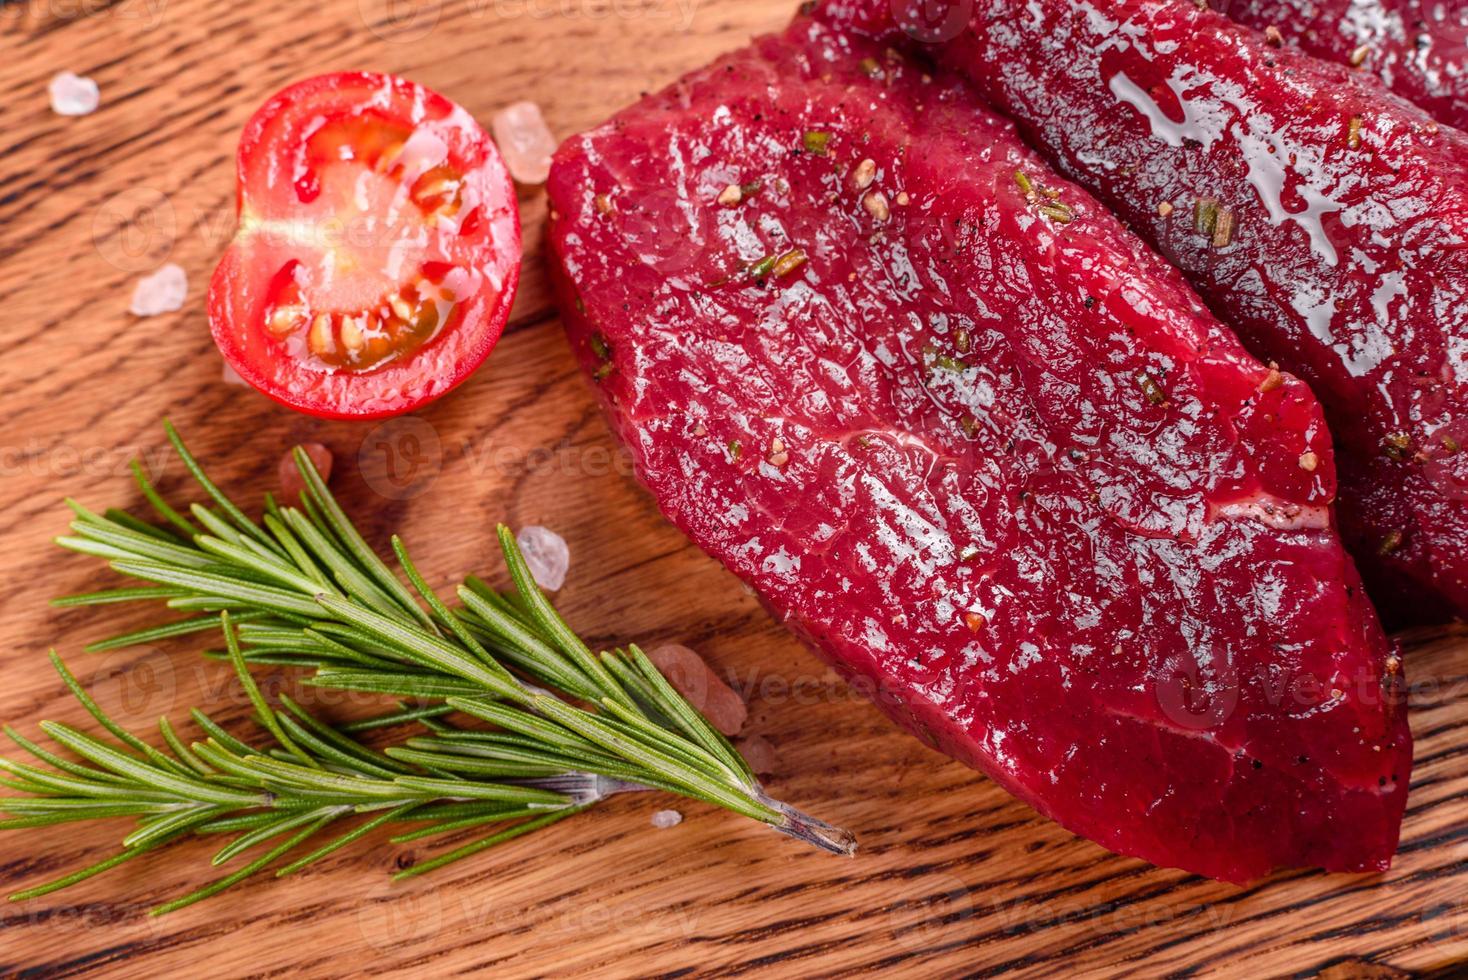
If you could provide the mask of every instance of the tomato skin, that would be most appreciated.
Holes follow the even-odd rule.
[[[237,158],[237,233],[210,279],[209,304],[210,330],[223,356],[245,382],[282,405],[322,419],[374,419],[410,412],[455,388],[485,360],[504,330],[519,281],[522,236],[513,182],[492,140],[467,112],[444,97],[405,79],[373,73],[338,73],[303,80],[273,96],[252,117],[242,133]],[[303,355],[299,341],[292,347],[265,329],[264,319],[280,270],[303,254],[332,269],[345,258],[371,269],[370,278],[402,282],[409,270],[449,269],[470,285],[451,305],[451,317],[426,341],[381,364],[361,370],[337,369]],[[313,176],[343,160],[348,176],[369,168],[352,156],[312,157],[314,141],[331,126],[348,128],[347,149],[328,143],[333,153],[354,154],[381,130],[431,145],[454,175],[466,208],[454,218],[418,214],[406,237],[384,213],[384,200],[357,201],[339,209]],[[411,238],[411,258],[401,274],[373,264],[384,254],[394,257],[401,238]],[[381,236],[357,251],[352,231]],[[389,177],[368,175],[390,189]],[[329,273],[322,294],[330,300]]]

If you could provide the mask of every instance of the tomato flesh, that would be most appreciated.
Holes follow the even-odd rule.
[[[283,404],[320,417],[371,418],[404,413],[450,390],[483,362],[504,328],[517,283],[522,246],[513,183],[491,139],[463,109],[424,87],[393,76],[351,73],[321,76],[295,84],[269,100],[247,124],[239,149],[238,231],[215,273],[210,290],[210,325],[221,352],[244,380]]]

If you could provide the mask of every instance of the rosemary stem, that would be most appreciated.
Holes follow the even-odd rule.
[[[841,856],[854,857],[858,845],[855,836],[849,832],[806,814],[780,801],[770,798],[761,790],[757,795],[761,803],[780,814],[781,821],[770,825],[777,831],[821,849]]]

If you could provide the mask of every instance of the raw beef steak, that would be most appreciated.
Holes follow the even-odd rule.
[[[882,48],[803,21],[709,66],[561,146],[552,167],[550,245],[571,343],[665,515],[759,592],[774,612],[842,670],[871,687],[884,711],[931,744],[984,772],[1064,826],[1123,853],[1238,882],[1287,864],[1358,870],[1385,868],[1395,848],[1410,764],[1410,737],[1394,693],[1399,669],[1333,529],[1334,466],[1320,408],[1302,383],[1250,359],[1173,272],[1076,187],[1057,177],[958,81],[897,60]]]
[[[1272,46],[1261,35],[1185,0],[826,0],[820,14],[838,23],[864,23],[895,42],[906,41],[973,79],[983,97],[1018,121],[1033,142],[1174,263],[1254,352],[1306,380],[1326,407],[1339,455],[1341,527],[1385,619],[1398,624],[1468,616],[1468,137],[1439,124],[1359,71]],[[968,13],[966,20],[933,19],[935,8]]]
[[[1380,78],[1389,88],[1431,113],[1440,121],[1468,130],[1468,4],[1438,0],[1212,0],[1212,5],[1236,21],[1266,32],[1270,27],[1279,32],[1279,42],[1294,44],[1319,57],[1351,64]]]

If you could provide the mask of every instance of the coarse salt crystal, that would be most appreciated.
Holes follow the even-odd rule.
[[[54,76],[49,83],[48,89],[52,110],[58,114],[66,116],[78,116],[90,114],[98,108],[100,98],[98,84],[90,78],[77,75],[68,71],[63,71]]]
[[[492,130],[494,138],[513,178],[520,183],[530,185],[543,184],[548,177],[552,155],[556,148],[556,140],[547,127],[538,104],[522,100],[507,106],[493,117]]]
[[[185,271],[176,264],[168,263],[136,283],[129,309],[134,315],[146,317],[175,311],[181,308],[187,295],[188,284]]]
[[[670,809],[657,811],[651,815],[651,826],[660,829],[667,829],[680,824],[683,818],[679,811]]]
[[[526,526],[517,533],[516,539],[534,579],[541,588],[550,591],[557,591],[564,585],[569,565],[569,550],[564,538],[542,526]]]
[[[748,709],[740,695],[721,679],[694,650],[680,644],[665,644],[646,651],[646,655],[673,688],[706,717],[709,722],[723,734],[732,736],[738,734],[747,719]]]
[[[736,748],[756,775],[763,776],[773,773],[776,767],[776,753],[773,745],[762,736],[755,735],[748,738],[742,739],[736,744]]]

